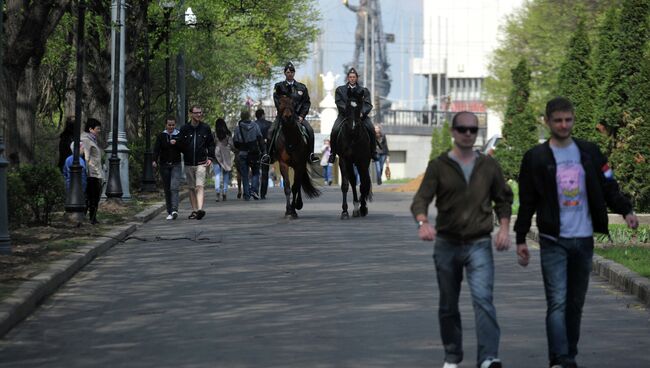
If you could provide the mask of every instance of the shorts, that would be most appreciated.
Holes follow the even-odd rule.
[[[186,178],[189,189],[193,189],[198,186],[203,187],[205,182],[206,174],[206,166],[202,165],[194,166],[187,166],[186,164],[185,169]]]

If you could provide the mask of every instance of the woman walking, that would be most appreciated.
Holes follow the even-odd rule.
[[[83,149],[83,155],[86,162],[87,174],[86,199],[90,223],[94,225],[99,223],[96,217],[101,194],[102,186],[104,178],[104,174],[102,162],[103,151],[100,147],[97,142],[98,137],[101,132],[101,124],[97,119],[89,118],[85,125],[84,131],[81,136],[81,140]]]
[[[232,152],[234,147],[232,135],[228,128],[224,119],[222,118],[218,118],[215,123],[215,136],[216,134],[215,156],[217,161],[214,167],[215,181],[216,201],[219,202],[221,194],[221,200],[225,201],[226,199],[227,190],[231,180],[232,166]]]

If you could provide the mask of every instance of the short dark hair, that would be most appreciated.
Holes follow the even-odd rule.
[[[176,122],[176,117],[174,115],[170,114],[169,116],[168,114],[165,120],[165,122],[169,121],[173,121]]]
[[[259,119],[263,117],[264,115],[265,117],[265,112],[262,108],[256,110],[255,115],[256,119]]]
[[[251,116],[249,111],[245,109],[241,111],[240,116],[241,121],[246,121],[250,120],[250,116]]]
[[[574,113],[574,107],[571,101],[565,97],[556,97],[548,101],[546,105],[545,112],[545,117],[550,120],[552,113],[560,111],[565,112],[569,112]]]
[[[191,106],[189,110],[191,112],[193,112],[194,109],[197,108],[201,109],[201,106],[196,104],[195,104]]]
[[[473,116],[478,125],[478,118],[473,112],[467,111],[460,111],[453,116],[452,121],[452,128],[456,126],[457,124],[457,120],[461,115],[468,114]]]
[[[90,129],[94,129],[98,126],[101,126],[101,123],[96,119],[92,118],[88,118],[85,124],[85,126],[84,131],[89,133]]]

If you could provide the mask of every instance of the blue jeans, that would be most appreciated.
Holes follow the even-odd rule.
[[[215,190],[217,194],[221,193],[222,194],[227,194],[227,190],[231,180],[231,175],[232,171],[226,171],[218,164],[213,165],[215,176],[214,175],[215,186]]]
[[[547,303],[546,325],[549,355],[549,361],[553,364],[570,364],[575,362],[580,331],[581,316],[592,268],[592,262],[594,243],[593,237],[579,238],[560,238],[556,241],[540,236],[542,272]]]
[[[384,165],[387,157],[387,155],[383,154],[379,154],[378,156],[379,160],[374,162],[375,164],[376,173],[377,177],[377,183],[381,182],[381,180],[383,172]]]
[[[493,299],[494,268],[490,236],[471,242],[459,242],[437,237],[435,243],[433,256],[436,269],[439,291],[439,316],[440,331],[445,351],[445,361],[451,363],[460,363],[463,359],[462,334],[461,318],[458,305],[464,267],[466,270],[467,280],[471,293],[475,318],[478,345],[477,354],[477,360],[478,364],[489,358],[497,358],[500,336]]]
[[[323,177],[326,185],[329,181],[331,181],[331,171],[332,169],[330,165],[324,165],[323,168]]]
[[[164,188],[167,212],[170,214],[175,211],[178,211],[180,178],[182,174],[181,169],[181,164],[166,164],[162,163],[159,170],[162,180]]]
[[[260,169],[259,162],[248,160],[248,157],[240,155],[239,158],[243,188],[243,195],[244,199],[249,199],[251,196],[251,192],[258,193],[259,189]],[[249,168],[251,172],[251,180],[249,183]]]

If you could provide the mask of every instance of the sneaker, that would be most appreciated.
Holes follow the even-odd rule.
[[[218,193],[216,194],[216,198],[215,200],[216,202],[220,202],[220,194]]]
[[[443,366],[443,368],[458,368],[458,364],[454,363],[451,363],[445,362]]]
[[[320,158],[316,155],[317,154],[311,153],[309,157],[309,158],[312,163],[315,163],[320,162]]]
[[[200,220],[205,216],[206,212],[203,210],[200,210],[196,211],[196,219],[199,220]]]
[[[166,220],[172,220],[174,219],[172,215],[173,214],[168,214],[168,217],[167,215]]]
[[[250,196],[255,200],[259,200],[260,197],[259,196],[256,192],[251,192]]]
[[[480,368],[502,368],[502,366],[501,361],[497,358],[489,358],[485,360],[484,360],[480,366]]]
[[[226,201],[226,194],[222,194],[222,201]]]
[[[173,211],[171,215],[173,220],[176,220],[178,217],[178,213],[177,211]]]

